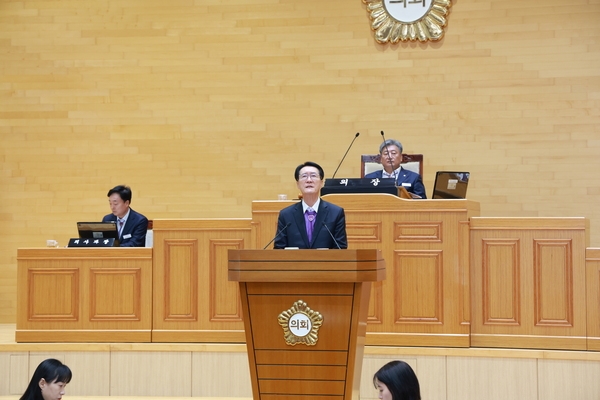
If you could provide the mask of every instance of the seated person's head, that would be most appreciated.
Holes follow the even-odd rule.
[[[36,369],[26,390],[21,399],[26,400],[35,400],[39,399],[48,400],[54,400],[60,398],[64,395],[66,386],[70,381],[72,377],[72,373],[68,366],[64,365],[61,361],[54,359],[46,359],[40,363]]]
[[[390,172],[398,168],[402,161],[402,156],[403,148],[401,143],[396,140],[392,139],[388,139],[380,145],[380,161],[386,171]]]
[[[406,362],[400,361],[391,361],[378,370],[373,377],[373,381],[375,388],[379,390],[379,398],[383,400],[421,400],[420,388],[418,380],[412,368]]]
[[[124,217],[128,212],[132,196],[132,190],[127,186],[123,185],[119,185],[109,190],[107,195],[109,199],[109,203],[112,213],[116,216],[120,218]]]

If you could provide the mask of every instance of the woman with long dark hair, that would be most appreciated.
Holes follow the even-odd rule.
[[[60,400],[65,393],[65,388],[72,378],[72,373],[68,366],[55,359],[47,359],[38,365],[25,392],[19,400]]]
[[[373,381],[375,388],[379,390],[379,399],[386,400],[421,400],[420,389],[419,383],[416,375],[411,367],[406,362],[400,361],[390,361],[374,374]]]

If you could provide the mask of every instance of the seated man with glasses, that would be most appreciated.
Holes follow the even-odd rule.
[[[394,178],[397,186],[402,186],[410,193],[413,198],[422,199],[426,199],[426,194],[424,185],[421,176],[417,173],[404,169],[401,165],[403,148],[400,142],[394,139],[385,140],[379,147],[380,159],[383,169],[366,175],[365,178],[373,179],[376,178]]]
[[[277,233],[274,243],[274,248],[279,249],[290,247],[304,249],[316,249],[320,248],[347,249],[347,241],[344,210],[340,207],[320,199],[320,190],[323,185],[324,172],[321,166],[313,162],[307,161],[297,167],[294,174],[298,189],[302,194],[302,201],[280,211],[278,220]]]

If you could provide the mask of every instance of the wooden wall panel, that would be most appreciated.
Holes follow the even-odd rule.
[[[543,5],[519,0],[454,1],[443,40],[433,43],[407,42],[389,46],[375,43],[364,3],[341,0],[207,2],[198,0],[107,0],[100,2],[5,0],[0,1],[0,217],[0,323],[16,320],[16,248],[43,246],[47,239],[57,239],[62,246],[76,234],[75,221],[98,220],[109,211],[105,198],[108,189],[123,182],[133,188],[132,206],[150,218],[248,218],[253,200],[276,199],[279,193],[297,197],[292,175],[295,166],[308,159],[319,161],[331,177],[355,132],[361,133],[336,176],[359,177],[359,155],[375,153],[381,140],[380,131],[403,142],[406,151],[425,154],[424,181],[430,196],[436,170],[469,170],[472,174],[468,197],[480,202],[482,216],[536,217],[583,216],[591,219],[590,243],[600,245],[600,175],[600,95],[599,10],[595,2],[546,0]],[[258,237],[263,246],[270,238]]]
[[[589,318],[586,313],[586,264],[585,257],[587,221],[579,218],[565,219],[533,219],[521,218],[507,219],[476,217],[471,219],[471,307],[472,312],[471,345],[475,347],[490,347],[568,349],[586,349],[587,322]]]
[[[252,225],[249,219],[207,220],[154,220],[154,272],[157,278],[153,282],[154,299],[153,324],[153,342],[197,342],[224,341],[243,342],[244,338],[241,305],[237,283],[227,281],[228,250],[250,248]]]
[[[600,351],[600,248],[588,248],[586,251],[586,279],[587,313],[587,331],[588,341],[587,345],[590,350]]]
[[[18,274],[19,294],[17,330],[16,336],[19,342],[103,342],[132,341],[149,342],[152,325],[152,250],[143,248],[119,248],[103,249],[83,248],[57,249],[36,248],[30,249],[19,249],[19,267]]]
[[[7,379],[0,381],[0,400],[15,400],[22,394],[36,366],[44,359],[52,357],[62,360],[74,371],[74,378],[67,387],[67,397],[95,400],[103,399],[130,400],[159,395],[165,397],[200,397],[213,400],[224,399],[251,399],[252,393],[250,385],[247,353],[244,345],[168,344],[105,344],[101,345],[77,344],[46,344],[23,350],[21,345],[12,345],[2,342],[0,354],[0,368],[8,372]],[[409,363],[419,378],[423,398],[452,400],[460,398],[480,398],[501,399],[504,394],[513,398],[538,400],[583,399],[597,399],[600,394],[597,378],[600,371],[600,352],[534,350],[425,348],[366,346],[360,385],[360,399],[377,399],[378,391],[373,387],[372,378],[374,373],[387,362],[399,359]],[[164,385],[158,375],[171,378],[177,385]]]
[[[345,208],[349,249],[373,248],[381,250],[386,262],[386,280],[373,284],[369,308],[367,344],[380,345],[404,345],[469,347],[470,309],[468,267],[469,217],[479,214],[478,204],[469,201],[407,200],[385,195],[326,195],[325,199]],[[255,201],[253,205],[253,221],[265,237],[273,237],[276,233],[277,212],[289,202]]]

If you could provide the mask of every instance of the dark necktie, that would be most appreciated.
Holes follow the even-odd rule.
[[[314,225],[316,217],[316,211],[313,211],[315,210],[309,208],[305,213],[305,218],[307,234],[309,242],[310,244],[312,241],[312,237],[314,229]]]
[[[119,218],[118,221],[119,222],[118,233],[118,234],[120,238],[122,233],[124,222],[124,220]]]

